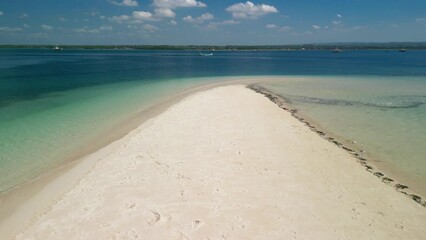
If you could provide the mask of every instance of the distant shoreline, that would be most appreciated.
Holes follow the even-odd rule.
[[[219,51],[283,51],[318,50],[332,50],[337,47],[343,50],[398,50],[402,49],[407,50],[426,50],[426,42],[390,42],[388,43],[329,43],[295,44],[273,45],[66,45],[59,45],[63,50],[170,50],[168,51],[174,50],[183,51],[187,50],[192,51],[204,50]],[[58,45],[46,44],[25,44],[21,45],[15,44],[5,44],[0,45],[0,49],[52,49]]]

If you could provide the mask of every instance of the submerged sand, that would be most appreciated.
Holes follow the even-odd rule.
[[[264,97],[242,86],[224,86],[192,95],[136,129],[123,141],[118,142],[102,155],[93,154],[97,162],[90,172],[81,179],[78,184],[51,206],[49,210],[41,214],[22,232],[17,235],[17,239],[426,239],[426,209],[377,179],[360,165],[351,154],[323,139],[297,120]]]

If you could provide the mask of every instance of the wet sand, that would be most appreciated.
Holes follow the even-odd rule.
[[[392,186],[399,192],[409,197],[416,202],[426,208],[426,201],[424,191],[420,188],[411,188],[412,185],[417,186],[416,182],[408,180],[405,176],[389,170],[389,168],[382,164],[379,165],[376,157],[370,153],[365,151],[354,142],[343,137],[335,135],[326,129],[322,128],[320,124],[304,114],[300,113],[297,108],[292,107],[292,103],[288,99],[261,86],[255,83],[256,84],[249,84],[248,88],[258,93],[263,95],[276,104],[282,109],[291,113],[291,115],[297,119],[322,138],[332,143],[353,155],[357,162],[358,162],[369,172],[380,179],[384,183]],[[410,187],[406,185],[407,181],[410,185]]]
[[[94,166],[62,197],[52,202],[48,208],[38,214],[16,239],[234,239],[424,239],[426,235],[426,211],[424,207],[379,180],[358,163],[354,155],[323,138],[264,96],[240,85],[219,87],[191,95],[159,115],[145,122],[124,138],[87,157]]]

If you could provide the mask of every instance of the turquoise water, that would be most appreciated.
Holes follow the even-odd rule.
[[[3,49],[0,53],[0,193],[65,164],[73,154],[96,141],[97,137],[159,101],[179,92],[201,84],[223,81],[222,77],[271,75],[280,76],[301,76],[305,78],[267,86],[291,97],[296,105],[325,127],[348,139],[355,139],[366,149],[382,159],[383,166],[409,179],[424,182],[426,163],[419,156],[423,155],[425,112],[424,106],[426,66],[426,53],[421,51],[403,53],[380,51],[356,51],[334,54],[327,51],[275,52],[216,52],[210,57],[200,57],[197,52],[185,51],[93,51],[67,50],[55,52],[48,50],[25,50]],[[409,139],[395,142],[395,139]]]
[[[356,146],[365,151],[371,158],[374,164],[386,173],[408,185],[421,194],[426,194],[426,92],[426,80],[421,77],[361,77],[347,77],[307,78],[261,84],[265,87],[283,96],[289,100],[292,106],[334,135],[348,142],[355,142]]]
[[[98,136],[120,123],[175,93],[186,89],[196,84],[192,81],[181,81],[177,84],[169,81],[139,84],[134,82],[127,82],[119,84],[110,84],[93,87],[89,87],[50,94],[33,100],[14,104],[0,109],[0,132],[1,166],[0,171],[1,181],[0,190],[6,190],[21,182],[28,180],[66,163],[70,158],[88,145],[92,145]]]

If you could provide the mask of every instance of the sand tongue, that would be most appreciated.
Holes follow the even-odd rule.
[[[90,173],[47,212],[36,219],[32,225],[18,235],[17,239],[426,239],[426,212],[424,208],[367,172],[350,154],[318,136],[297,120],[264,97],[242,86],[226,86],[199,93],[189,97],[132,132],[132,136],[106,157],[100,160]]]

